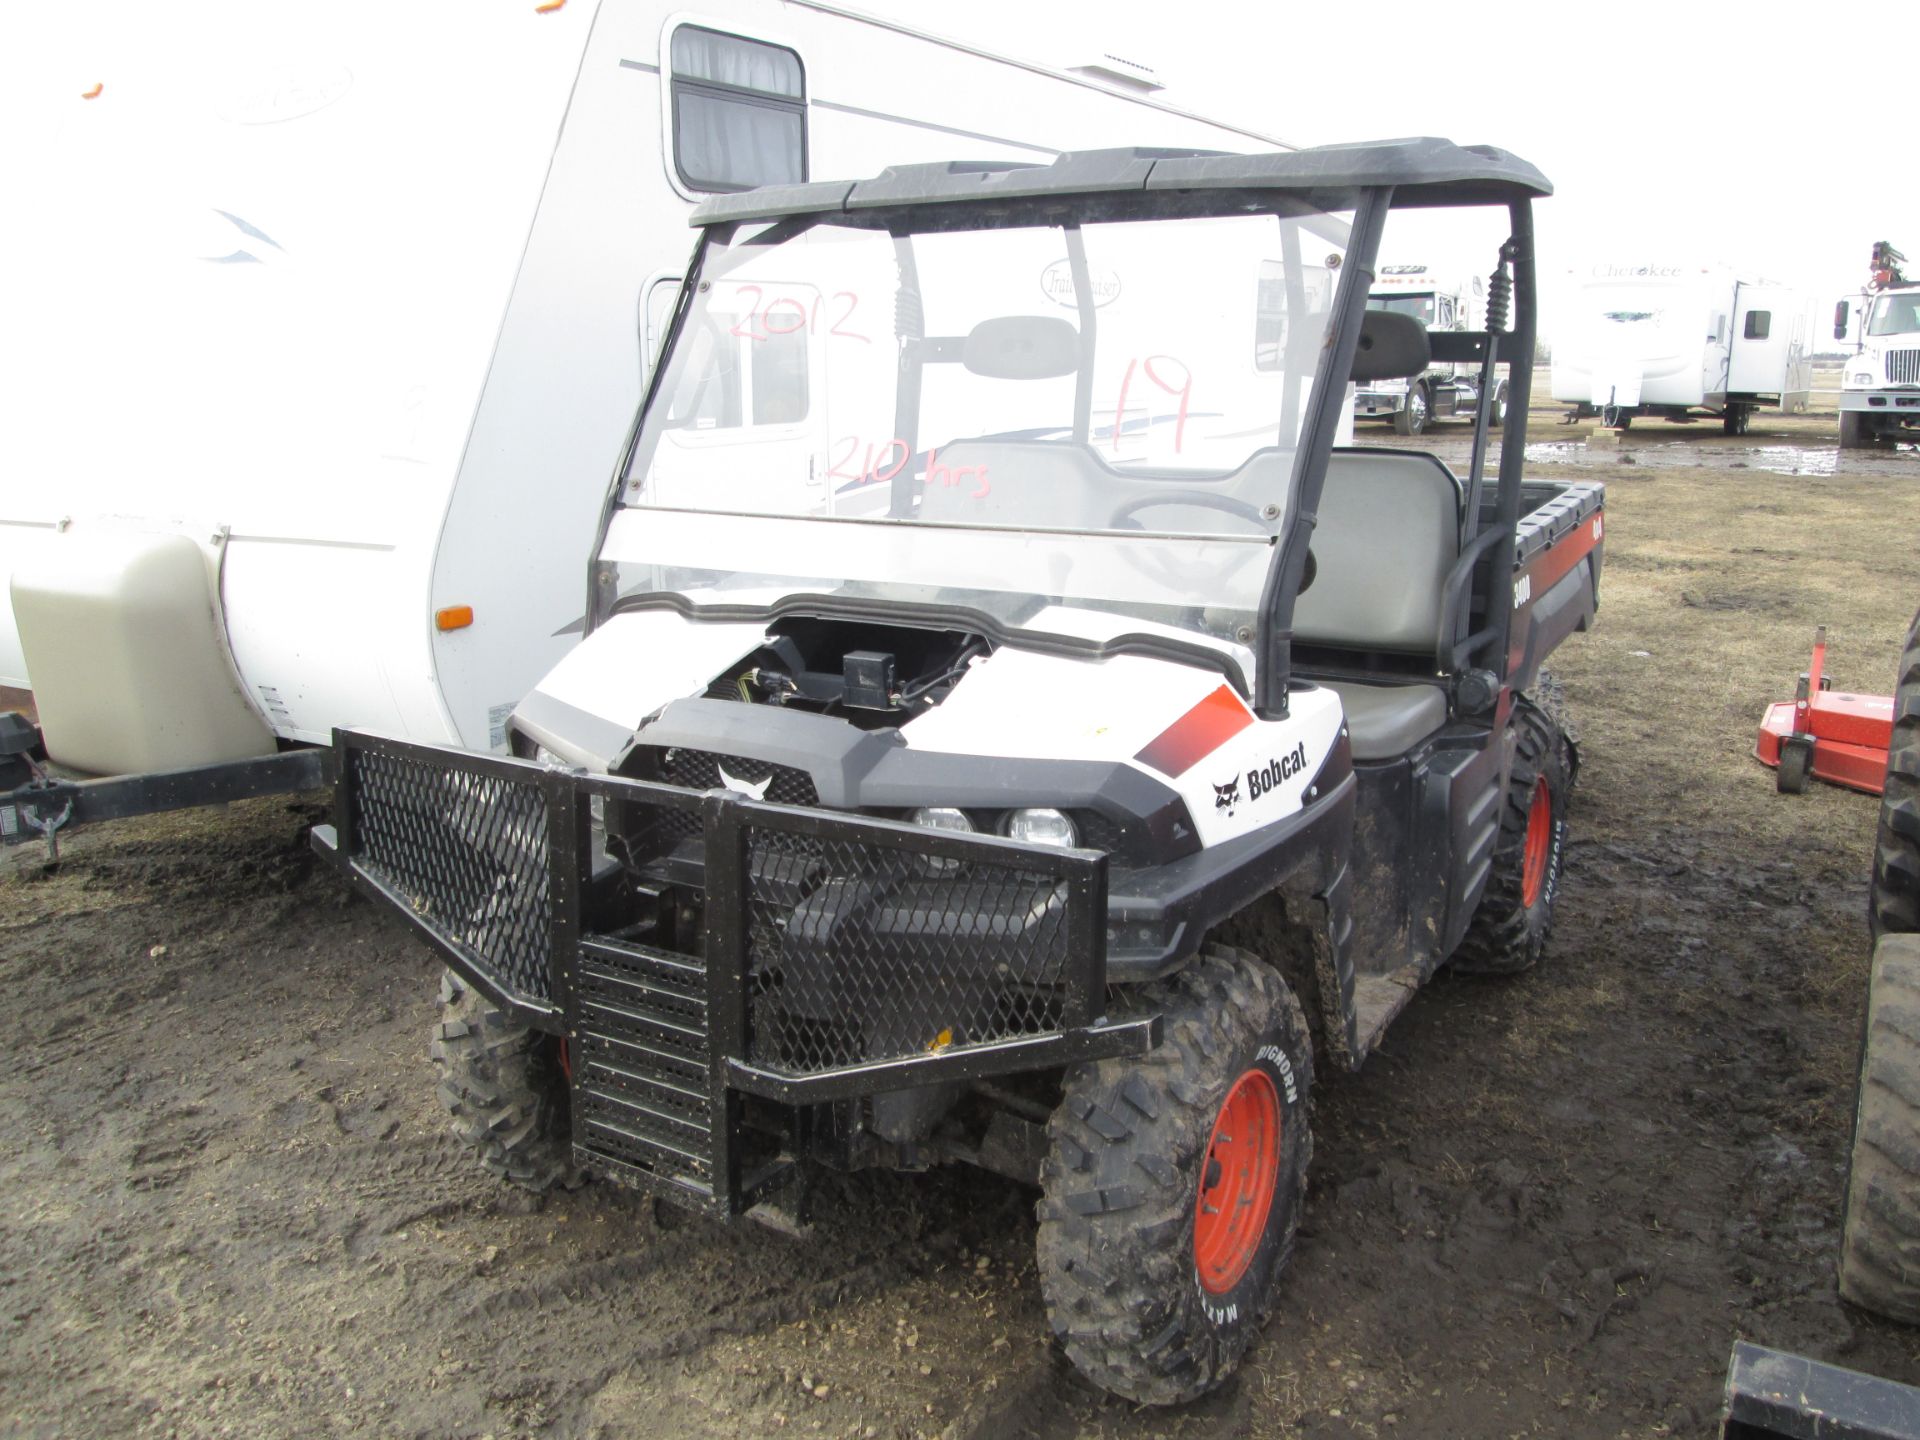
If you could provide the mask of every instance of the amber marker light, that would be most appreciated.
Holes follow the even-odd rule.
[[[444,607],[435,612],[435,622],[437,630],[445,632],[466,628],[473,623],[474,616],[473,607],[466,605]]]
[[[546,14],[555,12],[562,9],[567,0],[545,0],[545,2],[535,6],[535,13]]]
[[[81,98],[87,100],[91,100],[99,97],[103,92],[104,87],[102,83],[97,82],[91,89],[83,92]]]

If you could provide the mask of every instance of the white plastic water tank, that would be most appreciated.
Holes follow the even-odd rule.
[[[227,653],[209,552],[188,535],[71,530],[56,537],[31,565],[16,569],[11,582],[12,606],[49,756],[63,765],[97,774],[142,773],[272,754],[275,738],[238,688]]]

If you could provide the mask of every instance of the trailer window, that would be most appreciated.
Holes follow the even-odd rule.
[[[803,333],[779,334],[769,333],[764,341],[750,346],[753,424],[758,425],[790,424],[805,420],[808,410],[807,336]]]
[[[1744,339],[1767,339],[1770,334],[1770,311],[1749,311],[1746,317],[1744,329]]]
[[[698,431],[733,431],[748,427],[794,425],[808,418],[810,393],[807,334],[751,331],[751,320],[735,314],[715,311],[706,315],[690,328],[683,342],[690,361],[667,396],[667,424],[673,428]]]
[[[1334,276],[1331,271],[1296,266],[1290,267],[1278,260],[1261,260],[1256,293],[1255,339],[1255,370],[1271,373],[1299,367],[1300,357],[1287,355],[1290,329],[1298,336],[1306,332],[1289,325],[1289,316],[1297,315],[1310,322],[1311,342],[1317,345],[1324,332],[1325,316],[1330,307]]]
[[[798,183],[807,179],[805,78],[801,59],[793,50],[691,25],[676,28],[670,46],[673,162],[680,179],[689,189],[706,192],[736,192],[767,184]]]

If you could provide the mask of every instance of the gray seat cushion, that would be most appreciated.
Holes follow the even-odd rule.
[[[1295,603],[1294,634],[1298,641],[1335,647],[1433,654],[1437,649],[1443,582],[1458,556],[1462,490],[1457,477],[1433,456],[1411,451],[1341,450],[1331,455],[1311,544],[1316,577]]]
[[[1404,754],[1443,725],[1448,717],[1445,693],[1437,684],[1419,682],[1385,685],[1323,680],[1318,682],[1339,695],[1346,715],[1353,758],[1357,761],[1392,759]]]

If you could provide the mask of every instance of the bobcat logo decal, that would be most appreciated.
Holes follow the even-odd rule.
[[[1216,796],[1216,809],[1232,816],[1240,799],[1240,779],[1237,775],[1229,784],[1214,784]]]
[[[719,778],[726,789],[755,801],[763,800],[773,778],[771,775],[757,782],[747,780],[730,774],[722,767],[716,766]]]

